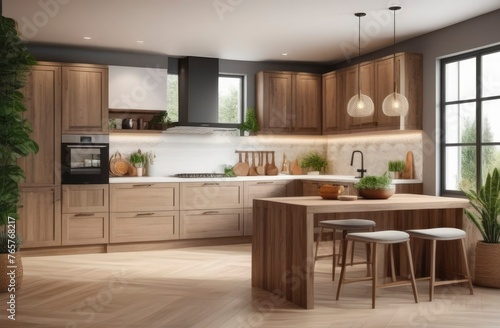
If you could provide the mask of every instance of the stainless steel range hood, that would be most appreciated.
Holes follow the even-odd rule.
[[[231,125],[218,123],[218,91],[219,69],[219,59],[215,58],[195,57],[190,57],[179,59],[179,126],[186,126],[219,127],[236,127],[236,125]]]

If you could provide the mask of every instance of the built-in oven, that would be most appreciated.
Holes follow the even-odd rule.
[[[62,184],[105,184],[109,183],[109,135],[62,135],[61,160]]]

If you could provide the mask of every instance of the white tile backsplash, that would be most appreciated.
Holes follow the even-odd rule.
[[[368,174],[383,174],[386,170],[388,160],[405,159],[407,150],[413,151],[415,163],[415,178],[422,179],[422,132],[407,132],[398,134],[342,136],[288,136],[264,135],[245,137],[202,135],[171,135],[167,134],[149,135],[126,135],[114,134],[110,136],[110,155],[118,151],[126,157],[140,148],[143,152],[154,151],[156,155],[156,168],[159,176],[169,176],[178,173],[222,173],[225,165],[233,165],[238,162],[238,156],[234,150],[253,151],[275,151],[275,163],[280,169],[284,152],[291,162],[297,158],[300,160],[303,156],[312,151],[316,151],[321,154],[327,154],[329,162],[328,173],[340,175],[357,175],[356,169],[360,167],[360,159],[358,154],[355,158],[354,167],[350,166],[351,153],[355,150],[361,150],[364,155],[364,164]]]

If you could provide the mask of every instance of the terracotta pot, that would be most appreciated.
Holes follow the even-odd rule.
[[[487,243],[480,241],[476,243],[475,258],[475,275],[474,284],[481,286],[488,287],[500,288],[500,243]]]
[[[371,199],[387,199],[391,197],[395,192],[395,189],[361,189],[359,190],[358,191],[358,195],[364,198]]]
[[[0,292],[12,292],[12,287],[15,286],[15,290],[17,290],[21,287],[23,279],[23,268],[21,256],[20,252],[15,252],[9,259],[9,254],[0,254]],[[14,274],[10,275],[10,271],[14,271]]]

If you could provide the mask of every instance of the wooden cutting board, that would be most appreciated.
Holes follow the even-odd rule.
[[[412,151],[408,151],[406,155],[406,158],[405,169],[403,173],[403,179],[413,179],[414,177],[414,173],[413,166],[414,162],[413,155]]]

